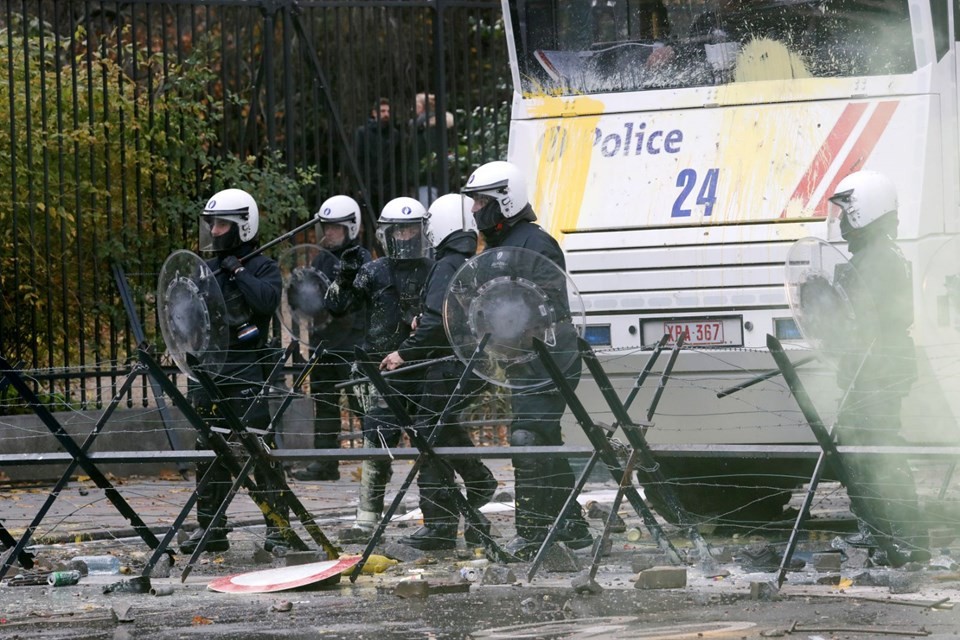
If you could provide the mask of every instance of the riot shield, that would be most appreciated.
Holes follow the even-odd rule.
[[[313,348],[317,347],[324,332],[334,319],[324,305],[324,298],[330,282],[322,267],[335,264],[339,261],[333,254],[315,244],[300,244],[283,251],[278,261],[283,279],[283,286],[280,313],[281,323],[288,332],[302,344],[306,344]]]
[[[576,340],[583,332],[585,317],[583,302],[576,287],[568,275],[553,262],[539,253],[516,247],[488,249],[465,263],[453,277],[444,300],[443,315],[445,330],[456,355],[462,361],[468,361],[484,335],[490,335],[481,360],[474,369],[480,377],[499,386],[521,389],[546,384],[548,377],[536,361],[533,339],[538,338],[546,343],[557,363],[564,371],[579,361]]]
[[[935,344],[954,344],[960,336],[960,235],[948,239],[934,251],[926,265],[922,280],[922,307],[919,311],[918,317],[924,333],[924,342]]]
[[[200,257],[190,251],[179,250],[169,256],[162,267],[158,280],[157,301],[160,329],[168,351],[178,368],[191,379],[197,379],[187,361],[188,354],[196,358],[205,372],[213,374],[217,373],[223,365],[229,345],[229,334],[226,320],[226,309],[221,290],[212,271]]]
[[[858,326],[855,307],[850,293],[861,297],[856,307],[862,313],[870,304],[862,301],[867,289],[859,284],[859,276],[843,254],[834,246],[817,238],[797,239],[788,252],[785,267],[785,285],[787,298],[795,321],[804,339],[822,355],[837,355],[855,348],[871,338],[858,333],[864,323]]]

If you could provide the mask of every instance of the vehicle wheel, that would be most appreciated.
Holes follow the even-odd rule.
[[[778,462],[776,474],[771,471],[769,461],[763,461],[768,468],[764,470],[760,468],[750,469],[741,461],[700,461],[676,461],[662,462],[661,468],[670,488],[694,523],[751,525],[760,526],[767,523],[781,521],[785,518],[784,508],[791,499],[793,490],[804,482],[801,472],[790,473]],[[644,472],[638,472],[638,481],[643,484],[647,500],[660,516],[672,524],[677,524],[676,512],[669,506],[664,486],[648,481],[644,484]]]

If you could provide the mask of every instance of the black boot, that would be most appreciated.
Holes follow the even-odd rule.
[[[288,543],[281,533],[279,528],[275,527],[268,527],[266,536],[264,542],[263,547],[265,551],[279,555],[283,555],[287,551],[289,547]]]
[[[420,528],[411,535],[401,537],[397,542],[424,551],[451,550],[456,547],[457,526],[453,524],[429,524]]]
[[[565,519],[556,538],[557,541],[562,542],[568,547],[575,550],[585,548],[592,545],[593,538],[588,525],[583,517],[579,513]]]
[[[458,464],[457,472],[462,478],[466,491],[467,500],[473,507],[478,508],[490,502],[496,492],[498,485],[496,478],[487,466],[476,460],[465,460]]]
[[[504,551],[518,560],[524,561],[532,559],[542,544],[543,539],[529,538],[517,535],[504,546]]]
[[[491,538],[491,523],[483,514],[479,514],[482,521],[476,525],[466,522],[464,529],[464,538],[466,543],[472,545],[482,545],[485,538]]]
[[[212,532],[205,545],[204,552],[225,552],[231,547],[227,536],[228,530],[219,527]],[[201,539],[204,535],[205,529],[201,528],[194,531],[192,535],[180,545],[180,550],[183,555],[192,555],[199,544]]]

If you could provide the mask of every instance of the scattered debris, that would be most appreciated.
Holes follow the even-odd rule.
[[[382,548],[382,554],[387,557],[402,562],[413,562],[426,556],[424,552],[406,545],[395,543],[387,543]]]
[[[602,505],[595,501],[591,501],[586,504],[587,510],[586,517],[599,520],[606,522],[609,518],[611,514],[610,506]],[[613,523],[610,527],[610,533],[623,533],[627,531],[626,522],[616,513]]]
[[[550,572],[565,573],[577,572],[581,569],[576,557],[565,545],[559,544],[552,544],[546,551],[542,563],[543,570]]]
[[[663,553],[658,552],[654,553],[638,553],[631,558],[631,572],[638,573],[656,566],[665,566],[671,563],[669,557]]]
[[[839,571],[841,567],[841,553],[837,551],[821,552],[812,554],[813,567],[816,571],[823,572]]]
[[[153,596],[158,597],[171,596],[174,592],[174,587],[170,585],[165,585],[161,586],[155,586],[151,588],[149,593]]]
[[[752,600],[768,602],[775,601],[780,599],[780,593],[775,583],[771,582],[750,582],[750,595]]]
[[[6,585],[11,587],[20,586],[29,586],[46,585],[48,576],[51,572],[40,572],[36,573],[21,573],[7,580]]]
[[[597,595],[602,593],[603,589],[594,579],[589,572],[583,572],[572,579],[571,585],[576,593],[581,594]]]
[[[871,637],[876,637],[888,635],[919,637],[929,636],[930,632],[922,627],[916,630],[898,629],[874,626],[870,627],[844,627],[840,626],[832,627],[801,626],[795,620],[787,631],[788,633],[857,633],[870,634]]]
[[[428,591],[429,595],[451,594],[468,593],[470,590],[470,586],[468,583],[458,582],[444,582],[434,583],[428,582]]]
[[[426,598],[429,594],[429,585],[425,580],[419,579],[410,579],[402,581],[396,585],[393,591],[394,595],[401,598]]]
[[[272,553],[268,552],[259,546],[253,553],[253,559],[254,563],[259,565],[268,564],[272,564],[274,557]]]
[[[512,570],[506,565],[493,564],[485,568],[479,582],[482,585],[499,585],[514,584],[518,581]]]
[[[917,574],[896,572],[890,575],[889,586],[889,590],[891,594],[900,594],[915,593],[919,591],[920,587],[920,579]]]
[[[663,566],[658,566],[640,572],[635,583],[635,588],[642,589],[663,589],[682,588],[686,586],[687,582],[687,570],[685,567]]]
[[[293,606],[291,602],[286,600],[283,600],[271,606],[271,610],[275,612],[288,612],[292,610]]]
[[[284,565],[288,567],[319,562],[327,559],[324,554],[323,558],[317,551],[296,551],[292,552],[288,552],[284,557]]]
[[[66,586],[70,586],[78,584],[81,578],[81,573],[77,570],[70,571],[54,571],[47,575],[47,584],[55,587]]]
[[[113,606],[111,611],[117,622],[122,623],[131,623],[135,621],[131,613],[132,608],[132,604],[128,603],[120,603]]]

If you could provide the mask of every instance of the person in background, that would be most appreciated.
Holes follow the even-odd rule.
[[[436,100],[434,94],[418,93],[416,97],[416,116],[411,122],[414,152],[412,161],[416,168],[417,199],[427,208],[436,199],[442,184],[441,173],[443,169],[443,157],[447,153],[442,141],[437,121]],[[444,116],[443,126],[447,131],[447,141],[449,142],[454,124],[454,115],[447,111]]]
[[[381,98],[372,105],[369,120],[355,131],[354,142],[354,150],[363,181],[369,188],[370,201],[368,205],[371,211],[380,211],[386,203],[400,194],[404,185],[401,167],[402,157],[403,136],[393,124],[391,117],[391,107],[388,99]]]

